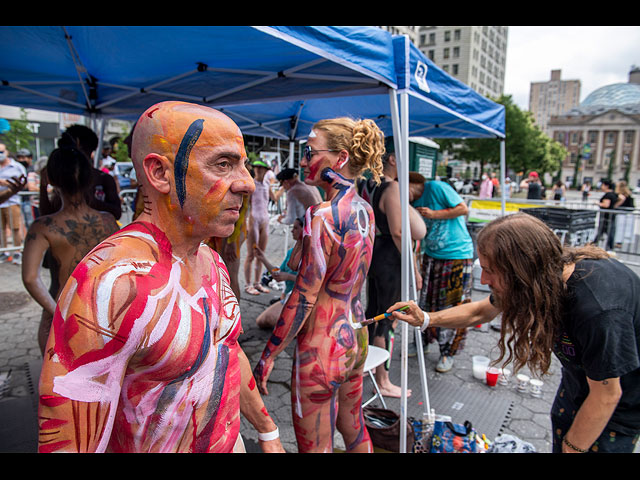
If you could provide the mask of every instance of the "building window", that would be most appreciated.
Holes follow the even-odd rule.
[[[453,58],[459,58],[460,56],[460,48],[458,47],[454,47],[453,50]]]
[[[449,57],[449,48],[444,48],[443,53],[443,57],[444,59],[448,59]]]
[[[444,40],[445,42],[449,42],[451,39],[451,32],[449,31],[445,31],[444,34]]]
[[[632,131],[628,131],[626,132],[625,133],[625,144],[629,145],[632,144],[633,144],[634,138],[634,132]]]
[[[458,64],[453,64],[452,67],[452,74],[454,75],[458,75],[459,69],[459,68]]]
[[[611,145],[615,143],[615,141],[616,137],[615,132],[608,132],[606,136],[606,143],[607,145]]]
[[[459,41],[461,38],[461,30],[457,29],[459,30],[454,30],[454,39],[455,41]]]

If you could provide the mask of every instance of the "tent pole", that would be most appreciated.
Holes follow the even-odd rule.
[[[505,184],[506,171],[505,150],[505,140],[503,137],[500,141],[500,174],[501,196],[501,216],[505,216],[506,209]]]

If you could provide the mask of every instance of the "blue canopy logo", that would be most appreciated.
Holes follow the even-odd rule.
[[[418,61],[417,64],[415,74],[415,78],[419,88],[427,93],[431,92],[429,87],[426,79],[428,70],[428,66],[422,62]]]

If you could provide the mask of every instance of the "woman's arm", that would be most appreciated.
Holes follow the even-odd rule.
[[[53,316],[56,308],[56,301],[52,297],[42,281],[40,274],[40,270],[45,253],[50,246],[48,241],[42,230],[41,222],[36,220],[29,229],[25,238],[22,262],[22,279],[26,289],[29,293],[46,312]]]

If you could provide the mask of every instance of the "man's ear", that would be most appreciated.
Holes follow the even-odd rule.
[[[149,184],[158,191],[163,194],[169,194],[171,190],[171,184],[169,180],[171,176],[172,166],[171,162],[164,156],[153,153],[145,157],[142,162],[143,169],[147,177]]]

